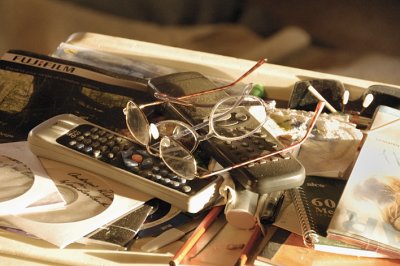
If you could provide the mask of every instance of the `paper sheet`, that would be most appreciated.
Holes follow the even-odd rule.
[[[47,241],[61,248],[66,246],[79,239],[100,227],[114,220],[139,206],[153,197],[143,193],[92,173],[69,165],[45,159],[41,159],[50,175],[51,175],[67,202],[65,209],[52,211],[44,213],[4,216],[4,220],[27,232]]]
[[[39,160],[29,149],[26,141],[16,142],[0,144],[0,215],[16,214],[37,211],[45,209],[63,206],[65,203],[53,181],[48,175]]]

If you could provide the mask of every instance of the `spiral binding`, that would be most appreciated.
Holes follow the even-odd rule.
[[[300,187],[289,190],[289,192],[296,210],[297,215],[299,219],[302,231],[303,241],[306,247],[313,248],[315,244],[319,242],[319,236],[314,228],[316,228],[314,220],[311,213],[311,210],[308,204],[307,198],[304,191],[301,187]]]

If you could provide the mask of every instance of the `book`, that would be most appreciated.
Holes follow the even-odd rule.
[[[318,249],[323,246],[320,244],[327,245],[326,231],[342,192],[346,184],[346,180],[336,178],[308,175],[305,180],[302,186],[289,190],[289,194],[291,198],[298,217],[305,246]],[[342,243],[333,243],[333,240],[331,244],[338,245]]]
[[[302,236],[278,227],[273,226],[268,229],[266,237],[260,245],[252,264],[256,266],[273,265],[356,265],[398,265],[400,261],[396,259],[386,258],[381,258],[377,259],[372,256],[350,256],[343,254],[337,254],[329,252],[324,252],[306,247],[304,246]]]
[[[400,110],[384,106],[380,106],[375,113],[370,130],[366,134],[365,139],[338,205],[327,231],[329,239],[342,241],[391,256],[400,256],[400,250],[400,200],[400,140],[399,136],[400,130]]]
[[[25,140],[30,130],[39,123],[59,114],[66,113],[72,113],[89,121],[114,131],[122,133],[121,130],[126,130],[125,117],[122,111],[128,101],[133,100],[139,104],[152,101],[153,97],[148,91],[146,79],[116,73],[92,66],[49,56],[20,50],[11,50],[1,56],[0,63],[0,143]]]
[[[346,255],[350,255],[362,257],[368,257],[385,258],[389,256],[372,251],[366,250],[357,246],[340,241],[327,238],[327,229],[341,195],[346,185],[346,180],[337,178],[312,175],[307,176],[302,186],[287,191],[287,193],[292,202],[286,202],[283,208],[281,216],[278,215],[277,220],[274,225],[294,233],[301,236],[303,240],[303,245],[308,248],[318,251]],[[298,220],[294,220],[292,216],[297,216]]]

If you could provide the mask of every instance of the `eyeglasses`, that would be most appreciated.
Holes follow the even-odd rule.
[[[159,156],[163,160],[167,167],[178,175],[187,179],[204,178],[223,173],[258,161],[275,155],[282,152],[286,152],[296,147],[305,141],[309,134],[323,108],[324,103],[322,102],[317,106],[316,111],[305,137],[299,141],[283,149],[216,171],[199,174],[196,161],[192,153],[200,141],[213,137],[217,137],[224,140],[235,140],[243,138],[255,133],[263,126],[267,119],[267,112],[270,107],[264,101],[257,97],[245,94],[238,96],[230,96],[223,99],[214,106],[211,111],[208,120],[192,127],[180,121],[172,120],[168,120],[162,121],[156,124],[149,123],[145,114],[143,113],[142,108],[159,104],[165,101],[161,101],[139,106],[132,101],[129,102],[124,110],[127,126],[134,140],[146,147],[150,154]],[[220,87],[198,93],[176,98],[168,96],[168,100],[174,100],[175,103],[187,103],[183,100],[190,97],[198,96],[225,89],[237,83],[266,61],[261,59],[258,63],[237,80],[230,84]],[[227,127],[233,123],[246,125],[233,135],[227,132]],[[195,131],[206,126],[210,129],[204,136],[201,136]],[[248,114],[257,113],[257,119],[248,119]]]
[[[146,147],[149,153],[160,157],[169,168],[178,175],[190,179],[197,177],[197,164],[192,154],[200,142],[213,137],[227,141],[233,141],[245,138],[253,134],[259,130],[267,120],[268,117],[267,112],[274,107],[273,103],[269,104],[258,97],[250,95],[228,96],[221,100],[213,107],[207,120],[202,123],[192,126],[180,121],[174,120],[165,120],[154,124],[148,122],[145,115],[141,112],[140,107],[130,100],[123,112],[126,116],[126,122],[129,130],[135,139],[140,139],[141,143]],[[208,127],[208,131],[201,135],[197,131]],[[257,119],[248,119],[251,113],[257,114]],[[240,127],[234,131],[229,128],[234,125]]]
[[[380,104],[399,109],[400,107],[400,92],[397,88],[381,85],[372,85],[358,98],[350,100],[350,96],[349,91],[345,89],[344,85],[340,82],[336,80],[322,79],[316,80],[300,81],[295,84],[292,94],[290,98],[288,107],[291,108],[311,111],[319,100],[323,99],[327,102],[325,106],[333,112],[338,112],[355,114],[371,119],[376,109]]]

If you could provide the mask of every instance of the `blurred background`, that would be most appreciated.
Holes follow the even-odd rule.
[[[168,45],[254,60],[264,57],[268,58],[270,63],[395,84],[400,86],[400,0],[309,0],[303,1],[241,0],[145,0],[0,0],[1,22],[0,49],[1,54],[10,49],[21,49],[41,53],[50,54],[74,32],[92,32]]]

